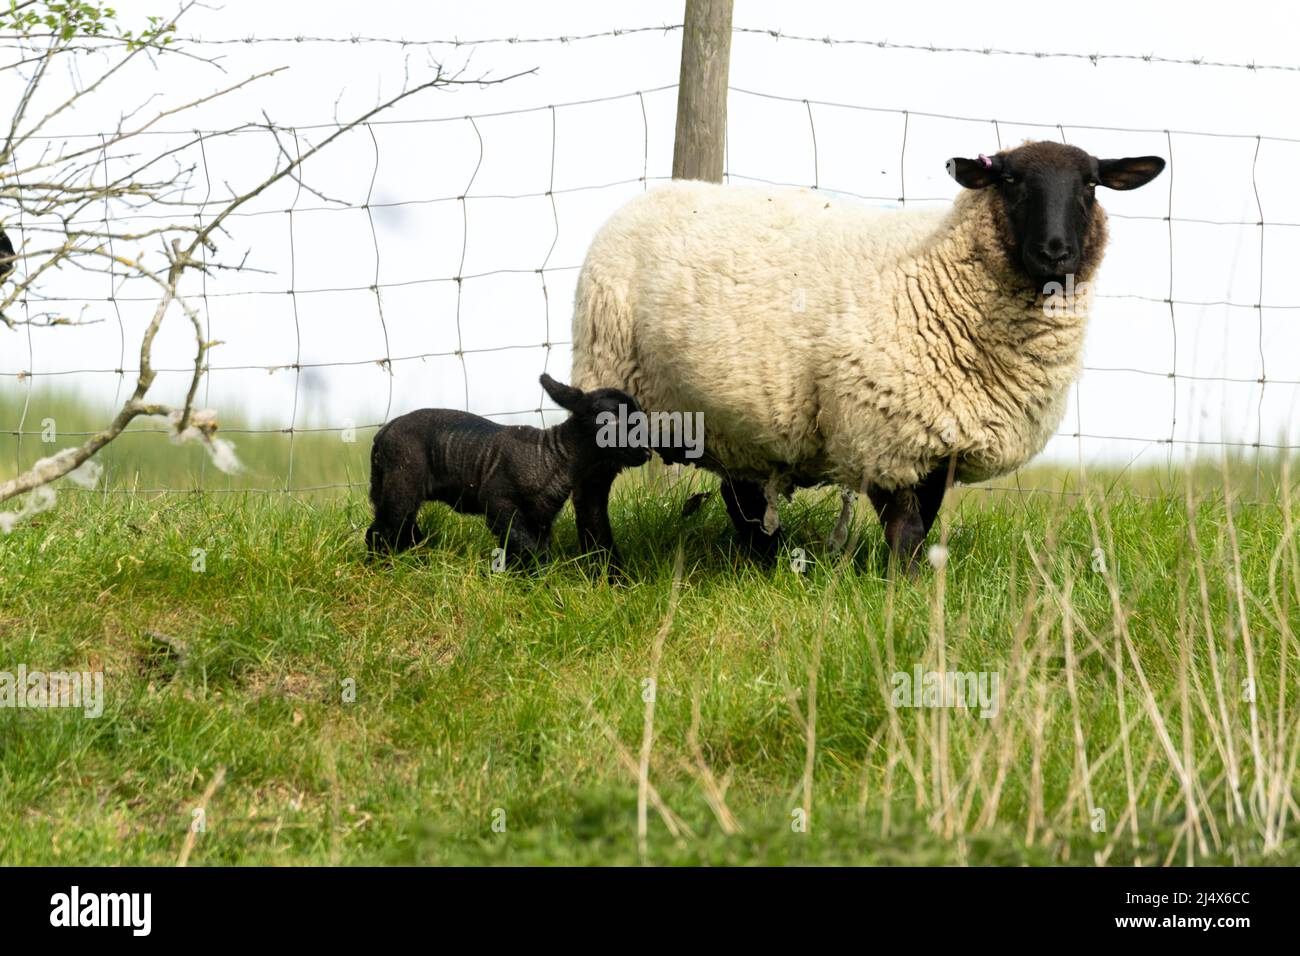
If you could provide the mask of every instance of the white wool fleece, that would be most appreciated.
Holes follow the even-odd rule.
[[[956,451],[958,480],[975,482],[1014,470],[1041,450],[1063,416],[1068,388],[1079,372],[1089,302],[1086,286],[1070,310],[1046,311],[1043,296],[1009,263],[1002,236],[1005,226],[995,190],[963,190],[949,211],[883,210],[809,191],[680,182],[650,191],[621,208],[596,235],[580,274],[573,328],[573,384],[580,388],[613,387],[630,391],[648,411],[702,411],[706,465],[733,478],[812,484],[824,482],[891,489],[914,485]],[[1075,282],[1088,282],[1105,241],[1105,213],[1096,207],[1088,259]]]

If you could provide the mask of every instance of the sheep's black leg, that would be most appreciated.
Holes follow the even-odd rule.
[[[580,549],[585,552],[607,555],[611,571],[617,572],[622,567],[621,558],[616,548],[608,515],[609,499],[612,484],[619,471],[617,467],[602,467],[588,472],[575,484],[572,495]]]
[[[948,487],[948,469],[946,465],[931,472],[917,488],[917,493],[923,527],[926,534],[930,531],[939,511]]]
[[[779,529],[770,535],[763,530],[763,521],[767,506],[767,500],[762,485],[751,481],[723,479],[720,490],[723,501],[736,529],[740,542],[762,561],[769,561],[774,559],[780,547],[781,537]]]
[[[947,467],[931,471],[917,486],[886,491],[876,488],[868,488],[868,494],[879,515],[891,553],[909,570],[916,570],[919,552],[936,517],[946,491]]]
[[[898,560],[909,572],[917,569],[916,557],[924,541],[927,531],[921,512],[918,496],[912,487],[887,491],[871,488],[868,494],[877,511],[892,558]]]

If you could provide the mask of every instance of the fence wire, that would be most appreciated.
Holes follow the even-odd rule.
[[[212,326],[210,303],[226,299],[288,299],[296,344],[292,362],[205,364],[205,396],[216,373],[291,372],[295,377],[288,425],[280,427],[222,427],[223,435],[284,435],[289,449],[282,483],[259,487],[207,483],[206,461],[196,488],[222,492],[301,493],[363,486],[363,474],[344,482],[294,484],[295,436],[374,430],[394,412],[394,366],[437,359],[458,360],[464,407],[471,408],[469,356],[518,351],[539,352],[538,372],[550,370],[553,348],[568,346],[569,302],[555,302],[549,278],[580,269],[580,262],[552,262],[563,229],[557,197],[649,187],[669,177],[652,175],[646,97],[676,92],[676,83],[564,102],[465,115],[376,118],[357,132],[370,138],[372,163],[355,173],[366,186],[363,202],[318,201],[305,197],[301,181],[287,207],[238,210],[231,221],[256,221],[262,230],[281,217],[288,242],[288,272],[262,288],[222,288],[221,277],[202,272],[198,291],[208,340],[221,336]],[[1169,380],[1173,408],[1167,433],[1144,436],[1098,434],[1085,430],[1077,390],[1075,421],[1056,437],[1168,447],[1171,465],[1174,446],[1260,452],[1292,451],[1290,443],[1264,441],[1264,405],[1267,386],[1300,386],[1300,371],[1267,355],[1263,313],[1300,311],[1300,303],[1265,302],[1265,229],[1297,229],[1300,222],[1267,219],[1256,178],[1261,150],[1271,143],[1297,144],[1300,138],[1206,130],[1138,128],[1016,120],[909,110],[895,105],[830,101],[732,86],[731,98],[801,106],[808,120],[810,174],[807,181],[779,181],[745,174],[747,157],[727,154],[725,179],[729,182],[805,187],[876,203],[948,202],[950,197],[909,194],[906,178],[909,128],[918,119],[986,126],[1001,146],[1005,126],[1037,129],[1064,142],[1083,132],[1164,136],[1168,194],[1163,215],[1108,213],[1112,220],[1167,224],[1168,288],[1163,297],[1123,290],[1098,293],[1097,299],[1140,302],[1167,312],[1172,345],[1166,370],[1110,365],[1085,365],[1085,375],[1120,375]],[[462,187],[441,194],[379,198],[375,195],[383,154],[376,127],[467,124],[477,141],[478,157]],[[616,179],[556,187],[557,114],[597,104],[616,104],[639,115],[644,133],[641,168]],[[1256,229],[1258,237],[1258,291],[1253,301],[1207,300],[1179,297],[1175,281],[1175,224]],[[1221,219],[1178,215],[1173,202],[1179,155],[1199,136],[1253,143],[1251,183],[1257,213],[1253,219]],[[817,125],[856,111],[898,118],[898,190],[868,192],[823,180]],[[385,279],[375,211],[445,205],[458,208],[461,232],[459,265],[453,273]],[[522,203],[532,200],[548,201],[553,229],[549,247],[534,267],[499,267],[466,273],[472,206],[483,201]],[[0,375],[29,389],[17,424],[0,433],[15,437],[15,465],[20,471],[24,463],[23,440],[43,435],[28,423],[32,384],[39,378],[79,385],[92,376],[116,376],[119,397],[127,376],[139,374],[128,362],[123,303],[157,301],[157,295],[125,295],[111,266],[106,294],[62,298],[30,292],[21,307],[28,311],[46,306],[107,305],[120,333],[116,360],[99,366],[37,367],[28,324],[26,366]],[[1180,309],[1241,309],[1255,313],[1259,375],[1210,375],[1179,370]],[[305,215],[364,212],[375,266],[369,283],[300,284],[297,271],[301,224]],[[514,192],[474,192],[487,148],[479,124],[487,120],[548,116],[551,150],[537,160],[545,167],[547,188]],[[385,373],[387,393],[383,419],[362,424],[323,425],[300,421],[303,371],[374,366]],[[323,333],[302,326],[300,299],[344,293],[367,293],[373,300],[374,351],[343,360],[303,360],[304,335]],[[512,276],[534,276],[543,319],[535,334],[508,345],[467,347],[465,327],[493,318],[471,313],[465,299],[466,285],[487,284]],[[1180,381],[1258,386],[1257,426],[1253,439],[1202,440],[1178,435]],[[440,320],[455,324],[455,349],[393,353],[385,293],[404,288],[441,285],[455,288],[454,312]],[[1087,54],[905,44],[879,40],[800,36],[737,26],[736,34],[795,42],[855,45],[930,53],[1086,60],[1096,65],[1116,61],[1256,71],[1300,71],[1299,66],[1123,54]],[[197,150],[204,196],[190,205],[196,221],[223,201],[213,198],[213,183],[224,180],[220,170],[211,169],[205,144],[217,136],[272,138],[302,152],[304,135],[337,128],[336,124],[281,125],[269,121],[228,129],[184,130],[148,129],[140,135],[186,138],[185,147]],[[680,23],[569,36],[524,38],[401,40],[378,37],[248,37],[186,41],[206,45],[287,43],[394,44],[406,47],[575,42],[681,30]],[[536,406],[504,410],[470,409],[493,419],[533,415],[543,425],[549,412],[539,388]],[[130,211],[130,219],[175,221],[175,209]],[[130,428],[118,441],[168,433],[164,426]],[[73,221],[75,228],[107,223],[112,214],[105,198],[102,218]],[[105,139],[102,131],[59,135],[62,141]],[[123,493],[197,490],[193,484],[183,488],[116,488]],[[189,373],[191,366],[156,367],[159,373]],[[94,431],[60,431],[63,437],[85,438]],[[21,236],[29,226],[17,217],[12,224]],[[113,456],[130,455],[115,443],[108,448]],[[107,178],[111,158],[105,150],[101,160]],[[1043,491],[999,486],[994,491]]]
[[[976,47],[897,42],[881,38],[843,38],[794,34],[771,28],[734,26],[732,34],[831,46],[858,46],[897,51],[1018,57],[1042,60],[1058,59],[1088,62],[1095,66],[1110,62],[1122,62],[1219,68],[1259,72],[1273,71],[1300,72],[1300,65],[1226,61],[1205,57],[1173,57],[1154,53],[1115,53],[1009,49],[990,46]],[[456,49],[479,46],[504,45],[565,44],[650,33],[668,34],[682,31],[683,24],[675,23],[543,37],[506,36],[474,39],[451,38],[415,39],[359,35],[340,36],[298,35],[273,37],[257,36],[214,38],[190,37],[183,40],[187,45],[220,46],[266,44],[381,44],[407,48],[442,47]]]

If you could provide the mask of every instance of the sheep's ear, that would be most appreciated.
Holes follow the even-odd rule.
[[[1159,175],[1166,165],[1163,158],[1156,156],[1122,158],[1098,160],[1099,183],[1109,188],[1119,190],[1129,190],[1143,186]]]
[[[981,189],[993,184],[1000,177],[1002,170],[1002,159],[997,156],[989,157],[981,155],[978,159],[955,157],[948,160],[946,166],[947,173],[962,186],[971,189]]]
[[[540,377],[540,383],[550,397],[561,407],[571,411],[576,411],[581,405],[585,396],[581,390],[557,381],[544,372]]]

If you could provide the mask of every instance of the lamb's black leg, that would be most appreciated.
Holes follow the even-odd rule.
[[[393,518],[387,515],[382,516],[377,515],[375,520],[369,527],[366,533],[367,546],[372,553],[387,552],[397,553],[414,547],[425,541],[425,535],[418,529],[417,512]]]
[[[395,544],[395,535],[393,530],[376,519],[368,528],[365,535],[365,539],[367,550],[370,554],[375,555],[385,551],[393,551]]]
[[[781,536],[779,528],[770,535],[763,530],[763,520],[768,505],[763,487],[756,482],[741,480],[723,479],[720,490],[723,501],[736,529],[739,541],[762,561],[774,560],[780,546]]]
[[[910,571],[916,569],[918,556],[925,539],[936,517],[946,491],[947,479],[947,467],[932,470],[917,486],[886,491],[876,488],[868,488],[868,495],[879,515],[892,555]]]
[[[544,535],[530,524],[528,519],[509,506],[489,510],[488,517],[490,526],[497,536],[508,566],[521,566],[532,569],[540,562],[545,560],[549,542],[549,535]]]
[[[403,550],[416,547],[423,543],[427,537],[418,524],[418,510],[408,515],[404,520],[401,531],[401,546]]]
[[[610,490],[619,470],[615,467],[600,467],[587,472],[575,484],[572,495],[580,549],[585,552],[607,556],[611,571],[616,572],[622,567],[621,557],[616,548],[608,513]]]
[[[418,528],[418,512],[423,500],[423,492],[417,481],[399,473],[372,475],[372,501],[375,511],[375,519],[366,532],[366,543],[371,552],[399,552],[414,546],[424,539]]]

